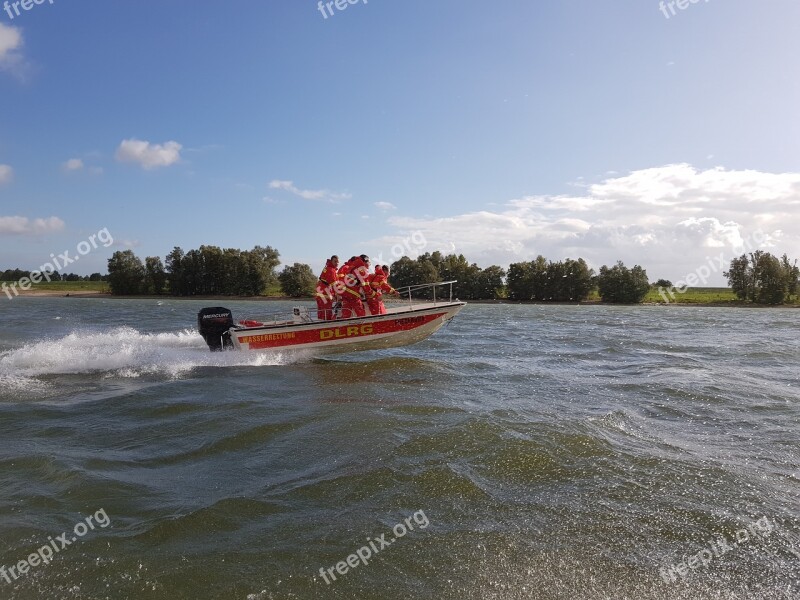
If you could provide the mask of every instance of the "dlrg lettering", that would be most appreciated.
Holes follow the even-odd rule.
[[[45,0],[19,0],[11,2],[7,0],[4,3],[3,8],[11,20],[13,20],[15,16],[20,16],[21,14],[19,8],[21,7],[24,11],[28,11],[32,9],[34,5],[44,4]],[[55,0],[48,0],[49,4],[53,4]],[[13,10],[15,14],[12,14],[12,8]]]
[[[359,326],[354,326],[340,327],[333,329],[320,330],[320,340],[327,340],[339,338],[344,338],[354,336],[369,335],[373,333],[373,324],[366,324]]]

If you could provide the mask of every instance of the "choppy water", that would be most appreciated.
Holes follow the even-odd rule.
[[[0,302],[0,564],[10,568],[64,532],[77,540],[9,583],[0,575],[0,599],[357,599],[800,598],[800,367],[800,311],[661,307],[469,306],[433,339],[409,348],[320,359],[299,355],[210,354],[193,330],[196,309],[209,303],[22,298]],[[335,565],[371,542],[378,551],[342,576]],[[281,306],[232,302],[236,316],[255,315]],[[92,515],[109,519],[80,538],[73,528]]]

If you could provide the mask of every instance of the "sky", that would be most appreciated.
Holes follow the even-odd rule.
[[[279,250],[284,264],[307,263],[318,271],[327,256],[368,253],[376,263],[436,250],[459,253],[483,267],[531,260],[540,254],[552,260],[583,257],[594,269],[620,261],[643,266],[651,277],[682,281],[699,272],[707,285],[725,285],[722,272],[734,256],[758,248],[800,259],[800,4],[796,0],[602,1],[353,0],[327,4],[312,0],[138,0],[29,0],[7,3],[0,12],[0,268],[34,269],[57,256],[79,257],[63,270],[83,274],[103,272],[113,251],[131,249],[142,259],[205,244],[245,249],[267,244]]]

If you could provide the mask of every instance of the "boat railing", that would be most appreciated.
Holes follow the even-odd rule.
[[[396,288],[404,302],[407,301],[410,306],[414,304],[414,294],[418,295],[417,302],[420,302],[419,296],[422,296],[423,301],[434,304],[447,302],[448,303],[453,303],[453,284],[457,283],[457,280],[449,281],[421,284]],[[437,301],[437,289],[439,294],[439,298]],[[449,300],[443,300],[446,296]]]
[[[304,307],[294,307],[290,313],[286,311],[260,315],[256,318],[249,318],[237,321],[237,326],[252,327],[287,325],[301,323],[312,323],[317,321],[316,316],[311,314],[308,308]]]
[[[351,318],[357,316],[349,313],[349,309],[341,306],[341,302],[336,301],[333,309],[326,319],[319,319],[316,308],[311,309],[304,307],[295,306],[290,313],[286,311],[260,315],[256,318],[246,318],[238,321],[236,325],[242,327],[255,327],[313,323],[323,320],[334,320]],[[413,306],[417,304],[436,304],[453,302],[453,284],[457,283],[457,280],[401,287],[396,289],[400,296],[398,304]],[[389,297],[383,297],[388,301]]]

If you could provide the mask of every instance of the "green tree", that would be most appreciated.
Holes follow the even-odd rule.
[[[787,301],[798,295],[800,291],[800,269],[797,265],[797,260],[793,263],[789,262],[791,261],[785,253],[780,260],[786,277],[786,297]]]
[[[478,287],[481,270],[476,264],[470,264],[463,254],[457,255],[453,254],[442,257],[437,251],[431,255],[430,263],[437,267],[438,281],[458,281],[453,286],[453,296],[463,300],[471,300],[478,298]]]
[[[638,265],[629,270],[620,260],[616,265],[610,268],[604,265],[600,270],[597,280],[598,287],[601,298],[604,302],[627,303],[640,303],[648,293],[650,286],[646,271]]]
[[[732,260],[729,267],[729,270],[723,273],[728,280],[729,285],[738,298],[745,301],[753,301],[755,297],[754,281],[753,274],[748,255],[744,254],[739,257]]]
[[[532,300],[542,301],[552,299],[550,294],[552,287],[549,282],[548,266],[547,261],[544,256],[540,255],[530,263],[530,269],[529,273],[532,296]]]
[[[764,304],[782,304],[787,299],[788,293],[787,278],[780,260],[772,255],[768,253],[760,257],[757,267],[758,277],[758,287],[757,302]]]
[[[188,289],[185,270],[183,263],[185,256],[184,251],[179,247],[175,247],[166,257],[166,267],[167,277],[171,295],[180,296],[188,295]]]
[[[730,264],[729,270],[724,273],[728,280],[730,286],[739,299],[748,302],[756,302],[764,304],[781,304],[791,299],[798,292],[798,279],[800,272],[796,264],[792,264],[786,254],[780,260],[769,253],[759,250],[749,254],[745,254],[733,259]]]
[[[280,253],[275,249],[270,246],[263,247],[257,246],[249,252],[253,260],[253,268],[257,270],[260,280],[260,290],[256,293],[260,294],[264,293],[266,289],[278,283],[276,269],[280,263]]]
[[[582,258],[575,260],[569,258],[564,261],[564,271],[563,301],[571,301],[578,302],[585,301],[589,296],[594,286],[594,272]]]
[[[164,266],[160,257],[146,257],[145,262],[146,275],[145,282],[147,292],[159,295],[163,293],[166,284],[167,276]]]
[[[570,259],[557,262],[548,261],[541,255],[529,263],[517,263],[510,265],[507,281],[509,297],[518,300],[555,301],[582,301],[587,298],[594,286],[593,281],[593,272],[583,259],[574,260]]]
[[[308,264],[294,263],[294,265],[285,267],[278,276],[281,288],[285,295],[295,298],[314,296],[315,288],[318,279]]]
[[[203,245],[198,249],[185,252],[176,246],[166,259],[166,271],[171,293],[178,296],[207,295],[255,296],[263,294],[268,287],[277,284],[275,269],[280,262],[278,251],[268,246],[264,247],[256,246],[253,250],[225,249],[215,246]]]
[[[522,301],[533,299],[533,288],[531,263],[524,262],[522,263],[512,263],[509,267],[507,278],[508,297],[513,300]]]
[[[504,290],[504,279],[506,275],[505,270],[496,265],[492,265],[483,270],[478,274],[477,279],[473,287],[473,293],[474,299],[496,299],[503,296]]]
[[[399,290],[404,287],[439,282],[439,272],[430,259],[430,255],[424,254],[413,260],[406,256],[403,257],[393,263],[390,268],[390,281],[393,287]],[[415,294],[415,296],[425,298],[431,298],[430,290],[423,290]]]
[[[136,295],[141,293],[143,289],[145,276],[145,268],[140,259],[136,257],[132,250],[116,251],[108,261],[109,284],[112,294],[119,295]]]

